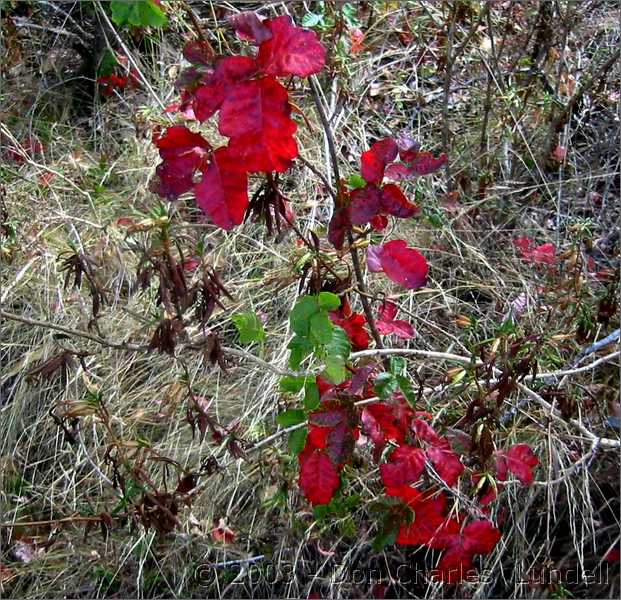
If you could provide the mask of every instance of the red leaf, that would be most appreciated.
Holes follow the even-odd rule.
[[[458,583],[465,580],[475,573],[473,562],[473,556],[477,554],[488,554],[493,550],[500,539],[501,535],[499,531],[490,521],[478,520],[467,525],[462,532],[444,532],[435,539],[433,548],[447,548],[434,571],[432,576],[447,583]]]
[[[366,185],[365,187],[356,189],[350,193],[349,214],[351,223],[355,225],[362,225],[368,222],[381,212],[382,206],[382,192],[374,185]]]
[[[348,423],[342,423],[330,429],[327,437],[326,450],[330,458],[335,465],[343,465],[350,457],[355,445],[355,436],[353,431],[350,427]]]
[[[620,560],[621,554],[619,546],[610,548],[604,555],[602,559],[610,563],[618,563]]]
[[[361,176],[369,183],[380,184],[384,176],[384,172],[387,165],[395,159],[397,155],[397,145],[394,139],[390,138],[386,138],[373,144],[369,150],[362,153],[361,158]]]
[[[380,465],[380,472],[383,482],[386,487],[395,487],[414,482],[418,480],[424,470],[425,460],[425,455],[422,449],[407,445],[401,445],[396,448],[389,457],[389,462]]]
[[[333,246],[339,251],[343,248],[346,233],[351,227],[348,210],[341,208],[337,208],[334,212],[329,224],[328,235],[328,239]]]
[[[381,262],[382,246],[374,245],[370,245],[367,250],[367,266],[370,272],[382,272],[383,268]]]
[[[420,143],[415,139],[405,133],[401,132],[396,137],[396,139],[399,155],[402,161],[406,162],[410,162],[415,159],[420,150]]]
[[[428,270],[428,266],[424,257],[415,249],[408,248],[406,242],[402,240],[393,240],[383,245],[380,260],[382,268],[388,277],[395,282],[409,289],[417,289],[425,285]]]
[[[244,82],[256,72],[256,64],[254,58],[243,56],[229,56],[219,60],[214,71],[204,78],[203,85],[197,88],[194,94],[194,101],[193,108],[197,119],[202,122],[211,117],[220,107],[236,84]]]
[[[461,548],[456,547],[450,549],[443,553],[435,568],[429,574],[429,578],[433,581],[439,581],[453,585],[477,576],[477,572],[473,564],[473,557],[468,554],[464,554]]]
[[[201,180],[194,188],[197,202],[202,211],[209,216],[213,223],[225,230],[229,230],[242,222],[248,205],[247,187],[248,183],[246,173],[239,170],[240,166],[238,157],[230,152],[230,148],[224,147],[218,149],[214,152],[207,168],[203,170],[203,176]]]
[[[445,165],[448,160],[447,156],[443,154],[436,158],[429,152],[418,152],[406,163],[396,163],[388,167],[386,171],[386,176],[396,181],[399,181],[417,176],[422,176],[431,174],[437,171]]]
[[[297,126],[290,118],[291,110],[286,89],[273,77],[267,77],[259,80],[248,81],[234,86],[229,90],[221,108],[219,123],[220,134],[231,137],[229,148],[247,172],[257,172],[286,171],[294,158],[298,155],[297,145],[294,136]]]
[[[330,429],[326,427],[311,425],[309,431],[307,438],[306,447],[311,446],[320,449],[326,448],[327,444],[327,440]]]
[[[393,405],[383,402],[376,402],[365,407],[362,413],[361,418],[365,434],[369,436],[375,445],[382,446],[389,440],[401,444],[405,441],[406,433],[406,428],[403,423],[399,420],[395,414]]]
[[[154,139],[154,143],[158,147],[160,155],[163,160],[156,169],[156,173],[159,179],[156,186],[156,193],[170,200],[174,199],[192,188],[194,173],[206,162],[208,151],[210,147],[209,143],[200,135],[191,131],[183,125],[169,127],[165,134]]]
[[[500,531],[489,521],[485,520],[476,520],[467,525],[462,533],[463,546],[465,551],[474,554],[487,554],[491,553],[497,544],[501,537]]]
[[[420,208],[415,204],[409,202],[399,187],[394,184],[387,184],[382,188],[381,201],[381,207],[382,211],[390,215],[401,218],[408,218],[416,215],[420,213]]]
[[[370,223],[374,231],[381,232],[387,227],[388,223],[388,218],[384,215],[376,215],[371,219]]]
[[[448,486],[454,486],[463,472],[465,467],[461,462],[457,454],[448,446],[448,441],[445,446],[434,446],[427,449],[426,454],[440,477]]]
[[[533,250],[532,255],[532,259],[534,263],[553,265],[557,263],[556,254],[556,248],[554,244],[550,243],[546,243],[539,246]]]
[[[288,15],[284,15],[262,22],[272,33],[271,38],[261,43],[257,59],[260,68],[267,74],[282,77],[293,75],[305,77],[320,71],[326,63],[326,50],[319,41],[316,33],[310,30],[296,27]]]
[[[359,28],[355,28],[350,31],[351,52],[354,56],[360,53],[364,48],[363,41],[364,43],[365,35]]]
[[[410,493],[404,494],[405,488],[401,488],[396,494],[394,490],[387,490],[388,495],[399,496],[414,512],[414,521],[409,524],[402,524],[396,542],[401,545],[426,545],[431,548],[438,548],[439,540],[452,536],[459,532],[459,525],[456,520],[447,518],[446,513],[446,498],[443,493],[435,497],[418,493],[418,497]]]
[[[272,36],[271,30],[266,26],[256,13],[249,11],[245,11],[229,17],[229,21],[235,30],[236,34],[240,39],[253,42],[259,44],[271,38]]]
[[[376,326],[379,333],[383,335],[388,335],[393,333],[399,337],[405,339],[411,339],[414,335],[414,327],[407,321],[394,319],[397,312],[397,306],[393,303],[387,301],[381,305],[379,314],[376,320]]]
[[[300,471],[299,484],[306,497],[313,505],[329,503],[340,484],[340,480],[338,472],[335,466],[325,451],[313,448],[306,448],[299,454]]]
[[[530,263],[534,263],[554,265],[557,261],[556,256],[556,248],[554,244],[548,243],[535,247],[532,239],[527,236],[522,236],[514,240],[514,244],[518,249],[524,260]]]
[[[208,41],[202,40],[191,40],[184,45],[183,52],[184,58],[189,62],[195,65],[211,66],[214,58],[214,53],[212,48]]]
[[[366,319],[363,314],[354,312],[347,317],[343,317],[341,309],[338,311],[331,311],[329,314],[331,321],[335,324],[343,328],[351,341],[353,350],[356,351],[367,349],[369,345],[370,339],[368,332],[364,327],[366,323]]]
[[[421,440],[434,445],[439,445],[442,443],[442,439],[429,424],[421,419],[415,419],[412,423],[412,428],[416,434]]]
[[[516,444],[507,451],[498,451],[496,460],[497,476],[500,481],[506,480],[508,471],[512,473],[525,485],[530,485],[534,480],[534,468],[539,464],[539,460],[530,447],[526,444]]]

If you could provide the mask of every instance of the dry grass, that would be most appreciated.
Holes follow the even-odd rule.
[[[374,597],[392,580],[387,594],[402,597],[571,597],[618,597],[620,569],[601,560],[607,548],[619,543],[619,449],[598,447],[574,424],[551,416],[521,390],[506,401],[520,409],[495,434],[496,445],[529,442],[543,461],[534,487],[510,485],[491,515],[503,530],[503,541],[482,566],[491,577],[460,589],[404,582],[400,565],[421,565],[421,553],[390,545],[378,555],[370,547],[376,532],[369,506],[380,490],[377,467],[362,450],[358,466],[345,469],[346,489],[364,499],[348,512],[317,520],[296,489],[297,463],[289,456],[284,436],[244,461],[231,459],[225,444],[194,435],[186,420],[187,386],[209,403],[209,412],[222,425],[235,424],[247,447],[277,430],[275,417],[286,403],[278,391],[278,375],[236,357],[227,371],[205,365],[201,353],[180,350],[176,356],[116,349],[10,319],[0,320],[0,514],[4,525],[0,536],[0,591],[14,597],[308,597]],[[613,331],[619,313],[607,324],[594,323],[588,344],[574,340],[580,314],[593,314],[607,285],[587,272],[619,269],[619,157],[618,72],[613,72],[588,90],[559,135],[568,157],[559,167],[541,153],[549,135],[550,100],[537,77],[527,100],[517,92],[524,79],[517,66],[502,82],[493,76],[493,57],[483,27],[456,58],[448,101],[444,107],[443,39],[438,30],[447,20],[440,2],[372,2],[373,14],[362,14],[366,51],[356,56],[333,47],[333,73],[320,79],[344,173],[355,172],[360,155],[374,139],[409,128],[428,149],[441,150],[443,132],[449,135],[450,168],[458,202],[446,202],[447,183],[443,173],[405,187],[422,204],[424,219],[396,224],[385,237],[397,235],[423,251],[433,269],[426,288],[407,294],[378,278],[370,278],[373,295],[393,294],[418,331],[408,347],[470,356],[498,340],[501,353],[509,342],[497,330],[517,298],[529,300],[514,335],[542,335],[538,358],[540,372],[570,368],[582,349]],[[2,239],[1,309],[32,319],[87,332],[91,314],[89,294],[65,286],[59,257],[71,244],[92,256],[109,295],[95,330],[108,340],[147,344],[158,318],[153,289],[134,293],[140,249],[152,239],[148,232],[128,235],[119,217],[146,218],[156,202],[147,186],[158,158],[148,138],[154,122],[166,123],[158,106],[173,101],[172,81],[179,68],[181,39],[193,27],[180,7],[173,8],[170,30],[150,35],[141,52],[132,50],[150,87],[94,103],[76,117],[66,62],[76,60],[63,34],[19,28],[14,41],[30,62],[8,64],[2,91],[2,195],[15,236]],[[230,315],[248,309],[265,316],[268,342],[249,351],[284,370],[289,334],[286,316],[298,294],[295,265],[302,253],[291,234],[275,243],[261,224],[249,223],[228,234],[188,216],[188,202],[172,206],[173,231],[191,247],[202,238],[232,298],[209,322],[225,346],[238,346]],[[54,418],[87,402],[94,392],[102,395],[116,439],[141,444],[195,472],[212,457],[227,468],[203,478],[201,495],[179,513],[181,527],[165,535],[126,523],[116,524],[108,537],[82,523],[59,523],[58,519],[111,512],[119,500],[105,456],[112,436],[93,415],[64,420],[67,436]],[[591,2],[573,8],[571,33],[555,32],[551,47],[568,46],[564,59],[540,62],[545,77],[565,103],[566,72],[580,84],[619,44],[617,16],[609,2]],[[572,416],[595,435],[617,440],[619,431],[604,424],[619,393],[618,358],[559,381],[531,381],[531,389],[561,388],[574,403]],[[476,395],[476,389],[446,375],[451,363],[423,358],[410,361],[412,377],[438,389],[423,398],[421,410],[433,410],[437,426],[450,430]],[[325,231],[332,205],[320,179],[300,163],[282,180],[303,230]],[[322,131],[309,96],[301,85],[293,97],[313,127],[300,126],[298,138],[302,156],[333,180]],[[553,270],[538,269],[520,259],[512,241],[522,234],[555,245],[568,256]],[[220,52],[236,51],[223,17],[233,8],[252,3],[192,3]],[[608,568],[606,581],[594,584],[538,585],[522,583],[542,569]],[[30,378],[31,371],[67,347],[86,354],[65,376]],[[7,159],[6,147],[22,143],[32,134],[41,139],[45,150],[19,163]],[[233,544],[217,543],[210,532],[222,518],[237,535]],[[290,10],[298,19],[306,12],[302,3],[260,5],[263,15]],[[499,42],[509,9],[495,5],[490,18]],[[167,476],[161,464],[146,462],[149,476],[160,486]],[[467,35],[469,18],[455,25],[456,45]],[[565,302],[577,275],[585,278],[579,295]],[[534,22],[538,2],[525,2],[525,20]],[[485,138],[481,143],[488,87],[491,106]],[[86,29],[101,17],[80,8]],[[457,315],[471,318],[472,327],[460,327]],[[28,22],[41,23],[45,13],[34,12]],[[609,345],[582,363],[615,350]],[[53,54],[53,74],[43,63]]]

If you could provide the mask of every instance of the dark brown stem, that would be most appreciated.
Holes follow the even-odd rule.
[[[384,348],[381,338],[376,326],[375,321],[367,295],[367,290],[357,250],[353,244],[353,235],[350,229],[347,233],[350,254],[359,290],[363,293],[358,294],[363,307],[363,310],[373,338],[378,349]],[[309,81],[316,108],[326,136],[332,168],[335,177],[337,190],[337,198],[340,197],[341,182],[335,145],[330,125],[322,105],[318,87],[314,80],[310,79]],[[337,205],[338,199],[335,203],[335,210],[339,208]],[[387,367],[386,361],[384,366]]]

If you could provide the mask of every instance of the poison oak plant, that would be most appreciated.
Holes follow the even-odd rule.
[[[492,553],[502,536],[489,510],[512,475],[523,485],[532,485],[539,460],[526,443],[498,449],[495,435],[504,400],[536,371],[537,336],[514,340],[489,351],[482,346],[480,361],[473,356],[470,367],[481,390],[457,424],[470,430],[441,431],[431,425],[435,415],[419,406],[423,385],[410,379],[408,361],[385,345],[396,338],[407,340],[415,336],[411,322],[398,318],[399,307],[388,299],[374,309],[367,291],[364,271],[413,291],[426,285],[429,267],[425,256],[402,239],[373,243],[392,219],[416,219],[421,209],[405,195],[398,182],[431,174],[446,165],[448,156],[422,151],[416,140],[402,134],[376,141],[360,157],[360,172],[343,179],[328,118],[323,111],[316,82],[306,79],[323,71],[328,54],[315,32],[296,26],[288,15],[265,20],[252,13],[241,13],[230,21],[238,37],[250,45],[246,55],[218,56],[199,30],[199,39],[187,43],[182,54],[191,65],[178,77],[179,100],[165,110],[174,123],[154,130],[153,141],[161,158],[149,187],[167,203],[188,197],[216,227],[229,231],[251,219],[264,222],[269,233],[291,231],[305,255],[297,264],[300,294],[287,317],[291,330],[287,373],[254,356],[257,366],[280,373],[280,390],[290,406],[276,418],[289,436],[288,447],[299,464],[299,490],[321,518],[350,507],[344,468],[364,469],[365,462],[354,458],[365,451],[379,467],[381,497],[373,503],[376,552],[390,544],[423,547],[441,552],[438,561],[429,564],[431,579],[456,584],[472,574],[476,556]],[[222,275],[211,264],[207,246],[186,247],[188,239],[174,234],[173,221],[194,218],[185,208],[172,212],[167,205],[155,202],[148,219],[138,222],[124,216],[117,224],[126,228],[140,257],[136,275],[137,288],[154,291],[156,322],[148,346],[117,342],[114,347],[134,351],[157,351],[173,356],[186,371],[186,420],[193,431],[222,445],[236,461],[268,444],[278,433],[250,446],[239,434],[237,422],[225,427],[210,415],[209,400],[195,395],[180,349],[201,352],[205,361],[226,370],[230,356],[241,351],[225,347],[211,318],[216,306],[226,311],[232,296]],[[96,470],[116,489],[117,503],[111,512],[88,518],[107,532],[117,518],[168,532],[179,525],[179,504],[190,504],[203,487],[199,480],[222,467],[213,458],[191,472],[152,449],[146,440],[128,441],[118,437],[102,394],[93,392],[87,402],[70,404],[61,416],[52,415],[72,444],[82,443],[79,418],[95,415],[109,437],[104,459],[110,476]],[[302,112],[289,100],[293,86],[310,91],[329,146],[334,188],[321,173],[333,202],[331,219],[324,240],[320,231],[303,232],[297,226],[292,205],[280,183],[299,155],[294,114]],[[74,249],[61,256],[67,286],[72,279],[78,288],[85,279],[92,298],[92,318],[88,327],[98,332],[98,318],[109,297],[87,252]],[[259,315],[246,312],[231,315],[241,343],[265,342],[267,335]],[[157,3],[146,0],[129,9],[124,3],[111,3],[116,23],[135,25],[144,17],[158,19]],[[39,378],[70,367],[78,353],[66,349],[30,375]],[[532,241],[520,240],[517,247],[535,263],[553,264],[554,248],[532,246]],[[206,121],[217,127],[221,143],[208,139]],[[104,336],[81,332],[81,337],[105,344]],[[176,475],[176,488],[166,486],[171,468]],[[163,485],[152,475],[155,467],[163,469]],[[466,369],[459,369],[456,378],[466,376]]]
[[[301,295],[290,312],[289,374],[281,378],[281,393],[299,399],[299,405],[282,412],[276,421],[290,430],[289,449],[299,457],[299,487],[312,506],[336,504],[343,495],[341,476],[363,435],[372,447],[384,488],[376,550],[390,543],[421,546],[443,551],[432,576],[449,583],[461,582],[473,568],[474,556],[492,552],[502,535],[488,517],[489,508],[511,472],[525,485],[531,484],[538,460],[526,444],[496,451],[486,414],[471,415],[473,421],[485,417],[473,435],[468,452],[460,452],[428,423],[434,415],[416,409],[417,395],[404,358],[355,364],[350,352],[368,349],[371,344],[382,350],[384,336],[413,337],[412,324],[397,318],[397,306],[387,300],[374,315],[368,302],[358,248],[365,248],[367,269],[413,291],[425,285],[429,267],[424,256],[399,238],[379,245],[370,244],[373,232],[385,230],[390,219],[415,219],[420,210],[397,185],[399,181],[430,174],[444,166],[448,158],[421,151],[417,141],[403,135],[374,142],[360,157],[360,174],[340,180],[338,160],[331,141],[333,169],[337,177],[332,218],[324,242],[316,231],[307,236],[296,227],[289,202],[279,187],[279,175],[286,173],[298,156],[295,111],[288,94],[297,81],[322,72],[327,53],[314,32],[295,26],[288,15],[262,21],[254,13],[242,13],[231,20],[238,37],[258,48],[245,55],[217,56],[204,38],[186,44],[183,55],[192,64],[177,80],[181,100],[168,110],[198,124],[180,124],[157,130],[153,139],[161,158],[151,190],[171,202],[190,191],[197,205],[213,224],[227,231],[239,226],[253,213],[271,229],[292,228],[311,258],[301,271],[300,290],[306,285],[311,294]],[[141,280],[156,274],[159,279],[158,299],[168,314],[152,337],[151,348],[172,354],[187,324],[197,317],[204,331],[214,307],[228,291],[214,270],[206,270],[201,284],[190,287],[186,281],[182,248],[178,260],[173,257],[172,243],[164,223],[160,251],[144,258]],[[243,313],[232,317],[243,343],[263,341],[265,332],[257,314]],[[187,418],[202,429],[226,436],[194,399]],[[213,147],[197,125],[212,120],[226,143]],[[520,374],[509,365],[502,373],[499,405]],[[209,359],[225,364],[226,354],[220,348],[216,332],[209,331]],[[352,289],[358,294],[365,314],[353,311],[348,295]],[[471,498],[458,507],[452,502],[458,488]],[[317,102],[323,126],[330,141],[329,124]],[[249,181],[260,181],[253,198],[249,198]],[[349,273],[351,260],[356,280],[340,273]],[[149,509],[163,511],[161,501]],[[325,251],[328,242],[337,253]],[[528,370],[528,357],[520,368]],[[310,91],[318,98],[314,82]]]

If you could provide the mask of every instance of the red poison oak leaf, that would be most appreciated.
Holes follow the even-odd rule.
[[[449,486],[454,486],[464,471],[465,467],[461,462],[456,452],[454,452],[447,443],[442,446],[432,446],[426,450],[426,455],[433,465],[440,478]]]
[[[333,246],[338,250],[342,249],[344,244],[346,233],[351,228],[351,224],[348,210],[341,208],[337,208],[334,212],[329,224],[328,233],[328,239]]]
[[[425,455],[422,449],[404,444],[396,448],[391,454],[389,458],[389,462],[380,465],[380,472],[383,482],[386,487],[395,487],[415,482],[421,476],[424,469],[425,461]]]
[[[497,476],[500,481],[506,480],[508,472],[512,473],[525,485],[530,485],[534,480],[534,468],[539,464],[539,460],[530,447],[526,444],[518,444],[505,451],[498,451],[496,454],[496,462]]]
[[[298,154],[297,144],[293,136],[298,126],[290,119],[291,110],[286,89],[273,77],[266,77],[261,79],[245,82],[232,87],[222,105],[219,122],[220,133],[231,138],[229,145],[231,152],[235,154],[240,162],[248,172],[269,172],[274,171],[283,172],[288,169],[292,161]]]
[[[408,218],[416,215],[420,212],[420,208],[415,204],[409,202],[399,187],[393,184],[387,184],[382,187],[381,202],[382,212],[400,218]]]
[[[326,58],[326,52],[315,32],[295,26],[288,15],[284,15],[262,22],[271,31],[271,37],[260,44],[257,61],[262,71],[267,74],[282,77],[293,75],[305,77],[319,72],[325,64]]]
[[[523,259],[527,262],[532,263],[553,265],[557,262],[555,245],[551,243],[546,243],[539,246],[535,247],[533,240],[527,236],[523,236],[515,239],[514,244],[519,251]]]
[[[348,316],[344,318],[342,310],[338,310],[329,312],[330,319],[333,323],[343,328],[347,334],[352,344],[352,350],[357,351],[367,349],[369,345],[370,339],[368,332],[364,327],[366,323],[366,319],[364,315],[360,313],[353,312]]]
[[[250,41],[256,44],[260,44],[265,41],[271,38],[272,34],[270,28],[266,26],[256,13],[249,11],[244,11],[232,16],[228,20],[233,27],[238,37],[243,40]]]
[[[394,139],[390,138],[386,138],[373,144],[369,150],[362,153],[361,158],[361,172],[362,176],[368,183],[379,184],[383,181],[385,167],[397,157],[397,145]]]
[[[202,122],[214,115],[228,96],[238,83],[242,83],[256,73],[256,64],[254,58],[243,56],[229,56],[219,60],[214,70],[208,75],[202,78],[202,85],[195,90],[193,106],[196,118]]]
[[[382,195],[380,189],[374,185],[366,185],[365,187],[352,190],[350,194],[349,214],[351,223],[355,225],[362,225],[368,222],[381,212],[382,208]]]
[[[407,243],[402,240],[393,240],[383,245],[381,250],[380,261],[382,269],[389,278],[395,282],[409,289],[417,289],[425,285],[428,271],[427,261],[417,250],[407,247]]]
[[[474,555],[488,554],[493,551],[501,536],[500,532],[490,521],[482,520],[470,522],[460,533],[459,530],[450,532],[446,531],[437,536],[433,543],[433,547],[446,549],[435,568],[430,574],[432,578],[446,583],[455,584],[468,579],[471,576],[476,574],[473,563]]]
[[[337,469],[327,453],[323,450],[311,447],[307,447],[299,455],[300,470],[299,483],[302,490],[307,499],[314,505],[329,503],[340,484],[340,479]]]
[[[385,335],[393,334],[403,339],[411,339],[414,335],[414,327],[408,322],[403,320],[395,319],[397,312],[397,307],[394,303],[387,301],[381,305],[378,316],[376,320],[376,326],[379,333]]]
[[[247,186],[247,176],[245,172],[240,170],[239,160],[236,155],[232,154],[228,147],[221,147],[214,152],[208,165],[203,171],[203,178],[194,187],[197,202],[202,211],[209,216],[213,223],[225,230],[229,230],[242,222],[248,205]]]
[[[194,174],[206,161],[210,146],[206,140],[200,135],[191,131],[183,125],[179,125],[168,128],[165,134],[153,140],[158,149],[163,162],[159,164],[156,170],[156,174],[159,180],[156,185],[156,192],[161,196],[171,200],[175,199],[180,195],[192,188]]]

